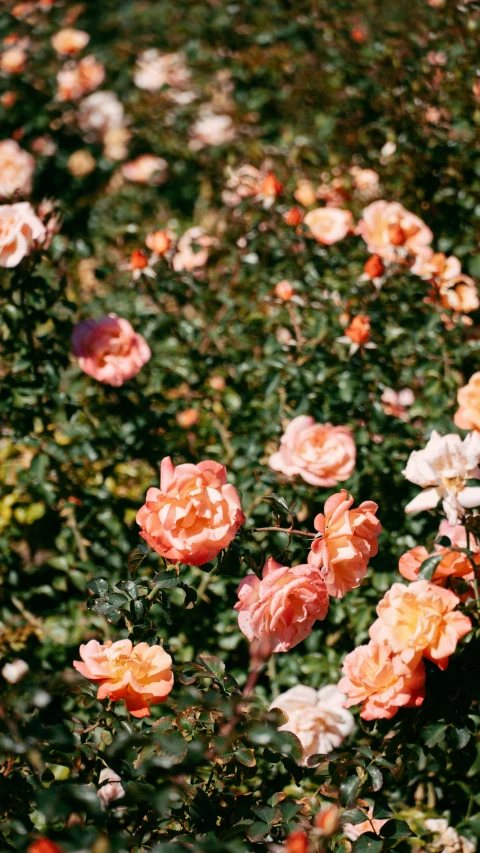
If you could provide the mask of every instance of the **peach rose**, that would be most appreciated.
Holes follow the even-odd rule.
[[[304,223],[310,230],[313,237],[320,243],[326,245],[331,245],[341,240],[352,230],[353,224],[353,217],[351,211],[333,207],[327,207],[323,208],[317,208],[307,213],[304,219]]]
[[[337,685],[328,685],[318,690],[302,685],[297,685],[278,696],[270,705],[270,709],[277,708],[288,715],[288,721],[279,727],[279,731],[290,731],[298,737],[304,749],[304,759],[301,763],[306,764],[309,757],[316,754],[327,754],[341,745],[343,741],[355,728],[354,719],[351,713],[343,707],[346,696],[338,691]]]
[[[354,343],[360,346],[368,342],[370,338],[370,318],[365,315],[358,315],[354,317],[349,326],[345,331],[345,335]]]
[[[435,282],[439,284],[454,280],[461,275],[461,264],[459,260],[456,256],[447,256],[442,253],[433,253],[431,249],[426,249],[417,256],[414,264],[411,268],[411,272],[426,280]]]
[[[160,489],[150,488],[147,493],[145,505],[138,511],[136,519],[142,530],[140,534],[156,552],[169,560],[200,566],[215,558],[230,543],[245,520],[237,490],[227,482],[225,466],[209,459],[196,465],[188,463],[174,467],[169,456],[161,461]]]
[[[345,707],[363,703],[360,715],[364,720],[369,720],[385,718],[390,720],[397,712],[399,707],[417,707],[423,703],[425,672],[422,659],[412,668],[405,664],[398,655],[393,655],[392,650],[386,645],[378,645],[372,641],[367,645],[359,646],[346,656],[343,665],[344,676],[338,684],[338,689],[349,697]]]
[[[125,700],[126,707],[132,716],[140,718],[150,715],[150,706],[164,701],[172,689],[174,681],[171,669],[172,659],[160,645],[149,646],[145,641],[134,646],[131,641],[127,639],[114,642],[109,641],[102,645],[97,640],[91,640],[85,645],[80,645],[80,655],[82,661],[73,661],[74,668],[92,682],[100,682],[97,693],[97,699],[102,700],[108,698],[112,701]]]
[[[215,114],[209,104],[200,109],[197,119],[190,130],[190,138],[189,146],[192,151],[198,151],[207,146],[217,146],[231,141],[235,138],[236,134],[235,128],[231,117],[226,114]]]
[[[43,240],[46,235],[45,227],[28,202],[21,202],[9,205],[0,205],[0,267],[11,268],[17,266],[20,262],[30,251],[34,242]]]
[[[383,529],[376,515],[378,505],[371,501],[363,501],[357,509],[351,509],[354,498],[342,489],[339,493],[332,496],[326,501],[323,514],[319,514],[315,517],[314,526],[321,536],[313,541],[308,558],[308,563],[322,569],[328,593],[333,597],[342,598],[348,591],[359,586],[366,573],[369,559],[378,553],[378,537]]]
[[[477,285],[473,279],[464,275],[462,275],[457,278],[443,284],[439,289],[440,304],[443,308],[448,309],[456,313],[470,313],[476,310],[480,307],[480,302]]]
[[[235,606],[239,613],[239,627],[250,642],[256,640],[269,640],[271,653],[285,652],[302,641],[311,633],[314,622],[325,618],[328,610],[328,593],[320,571],[315,567],[307,565],[300,565],[290,568],[279,564],[269,556],[264,566],[261,580],[255,575],[249,575],[241,581],[238,591],[239,600]]]
[[[164,182],[167,176],[168,162],[163,158],[149,154],[145,154],[139,156],[135,159],[122,165],[122,174],[127,180],[144,184],[152,182],[156,185]]]
[[[177,250],[173,258],[173,269],[178,272],[185,270],[189,272],[194,272],[207,264],[209,253],[209,249],[213,242],[212,238],[208,236],[200,226],[194,226],[185,231],[178,241]]]
[[[367,245],[369,251],[391,262],[407,254],[418,255],[429,245],[433,238],[432,232],[420,218],[408,211],[399,203],[380,200],[374,202],[364,209],[363,216],[357,227],[357,233],[361,235]]]
[[[35,166],[35,161],[33,157],[19,146],[17,142],[12,139],[8,139],[0,142],[0,196],[9,197],[17,193],[22,195],[26,195],[30,193],[32,188],[32,178]]]
[[[455,652],[458,641],[471,630],[472,626],[470,619],[454,609],[460,600],[453,592],[424,580],[417,580],[407,586],[400,583],[394,583],[377,606],[378,619],[372,625],[369,632],[371,639],[379,645],[386,645],[408,665],[414,666],[422,655],[438,665],[442,670],[448,666],[448,657]]]
[[[447,536],[451,543],[450,547],[441,546],[436,544],[433,554],[429,554],[426,548],[422,546],[418,546],[408,551],[401,556],[399,563],[399,571],[407,579],[413,581],[417,580],[420,567],[424,560],[437,554],[443,554],[444,558],[437,566],[430,582],[444,587],[449,577],[460,577],[468,581],[473,580],[473,573],[472,566],[466,554],[459,552],[451,551],[450,548],[465,548],[467,544],[466,530],[463,525],[451,525],[444,519],[439,526],[438,536]],[[479,549],[474,538],[470,536],[470,548],[477,553]],[[480,564],[480,553],[475,559],[476,563]]]
[[[171,245],[172,241],[171,237],[168,231],[162,230],[156,230],[156,231],[146,236],[145,242],[148,248],[158,256],[162,256],[167,252]]]
[[[73,353],[79,360],[79,366],[85,373],[106,384],[118,387],[136,375],[151,356],[150,348],[143,337],[135,332],[128,320],[111,313],[97,320],[89,319],[78,324],[74,329],[72,337]]]
[[[89,55],[80,60],[78,63],[68,63],[57,73],[57,98],[61,101],[78,99],[96,89],[103,81],[105,77],[105,70],[103,64],[97,61],[94,55]]]
[[[168,86],[176,88],[184,88],[189,85],[191,74],[186,65],[186,55],[181,52],[162,54],[154,48],[143,52],[138,57],[134,74],[134,83],[138,88],[152,92],[156,91],[164,86]]]
[[[18,45],[7,48],[0,57],[0,66],[1,70],[7,73],[15,74],[22,73],[28,58],[26,51]]]
[[[355,469],[356,450],[352,434],[347,427],[316,423],[313,417],[302,415],[293,419],[289,424],[281,440],[280,449],[270,457],[269,464],[272,469],[280,472],[289,477],[299,475],[309,484],[325,487],[335,486],[339,481],[347,480]]]
[[[222,199],[224,203],[231,207],[237,206],[243,199],[255,196],[259,191],[263,177],[262,171],[249,164],[245,164],[235,169],[227,168],[227,175],[228,179],[225,188],[222,193]]]
[[[290,301],[292,298],[295,292],[294,288],[288,280],[280,280],[275,286],[274,291],[276,296],[283,301]]]
[[[90,40],[90,35],[84,31],[67,27],[54,34],[51,38],[51,42],[54,49],[59,55],[74,55],[79,52],[87,45]]]
[[[362,195],[370,198],[375,196],[378,191],[380,183],[380,177],[378,173],[372,169],[355,166],[350,169],[350,173],[353,178],[353,182],[355,189],[359,191]]]
[[[458,393],[457,398],[459,404],[459,408],[454,417],[454,422],[459,428],[469,430],[476,430],[480,431],[480,372],[476,372],[471,377],[467,385],[461,388]]]

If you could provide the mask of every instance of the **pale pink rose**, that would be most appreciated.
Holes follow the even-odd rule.
[[[362,236],[370,252],[392,262],[408,254],[416,256],[428,247],[433,238],[432,232],[420,218],[406,210],[402,205],[396,202],[388,202],[384,200],[377,200],[363,210],[363,217],[358,224],[356,231]]]
[[[480,372],[476,372],[471,377],[467,385],[461,388],[458,393],[457,398],[459,404],[459,408],[455,414],[454,419],[455,425],[463,429],[480,431]]]
[[[204,231],[202,227],[194,226],[185,231],[178,241],[172,264],[175,271],[179,272],[184,270],[190,272],[194,272],[207,264],[209,254],[209,250],[214,241]]]
[[[359,586],[366,573],[369,559],[378,553],[378,537],[383,529],[376,515],[378,505],[371,501],[364,501],[355,509],[351,508],[355,499],[343,489],[339,493],[332,496],[326,501],[323,514],[319,514],[315,517],[314,526],[321,536],[313,541],[308,558],[308,563],[322,569],[328,593],[334,597],[341,598],[349,591]]]
[[[286,652],[305,639],[311,632],[315,621],[324,619],[328,610],[328,595],[324,581],[319,570],[313,566],[301,565],[290,567],[282,566],[270,557],[265,563],[261,580],[255,575],[249,575],[241,581],[238,591],[239,600],[235,606],[239,613],[239,627],[250,642],[255,639],[269,641],[271,653]]]
[[[301,763],[305,765],[310,757],[317,754],[321,755],[330,753],[334,749],[340,746],[343,741],[355,728],[354,719],[351,713],[343,707],[346,698],[345,694],[340,693],[336,685],[330,684],[318,690],[302,685],[298,685],[279,695],[270,705],[270,709],[277,708],[288,715],[288,721],[279,727],[279,731],[290,731],[298,737],[304,749],[304,758]]]
[[[98,91],[90,95],[80,102],[78,114],[78,125],[81,130],[92,136],[92,140],[98,138],[102,139],[108,131],[115,130],[122,128],[125,118],[123,106],[113,91]]]
[[[157,49],[148,49],[139,55],[134,72],[134,83],[138,88],[152,92],[156,91],[164,86],[176,88],[184,88],[189,86],[191,77],[190,72],[186,65],[186,55],[181,52],[162,54]]]
[[[133,646],[129,639],[113,642],[109,641],[102,645],[97,640],[91,640],[85,645],[80,645],[80,655],[82,661],[73,661],[74,668],[88,679],[99,684],[96,698],[100,700],[108,698],[113,702],[124,699],[127,708],[131,715],[138,718],[150,716],[150,706],[164,702],[173,687],[174,679],[171,671],[172,659],[160,645],[149,646],[145,641]]]
[[[419,660],[413,668],[403,662],[400,656],[393,654],[392,649],[385,645],[380,646],[371,641],[368,645],[359,646],[346,656],[343,665],[344,676],[338,684],[338,689],[349,697],[345,707],[362,704],[360,715],[364,720],[369,720],[385,718],[390,719],[395,715],[400,707],[418,707],[424,701],[424,691],[425,671],[423,661]]]
[[[102,804],[102,808],[106,808],[110,803],[125,796],[125,791],[121,783],[121,779],[110,767],[104,767],[100,773],[98,783],[102,787],[98,787],[97,794]]]
[[[168,456],[161,462],[160,489],[150,488],[147,493],[145,505],[138,511],[136,519],[142,530],[140,534],[157,553],[169,560],[200,566],[214,559],[234,538],[239,528],[245,521],[238,493],[234,486],[227,482],[226,467],[209,459],[196,465],[187,463],[175,467]]]
[[[90,40],[90,35],[84,31],[72,28],[63,28],[51,37],[51,42],[55,51],[61,55],[74,55],[84,49]]]
[[[217,146],[233,140],[236,134],[232,119],[229,115],[223,114],[215,114],[209,105],[204,105],[200,110],[197,119],[191,128],[190,133],[191,138],[189,145],[190,149],[197,152],[206,146]]]
[[[411,272],[426,280],[433,280],[440,285],[444,283],[453,281],[461,275],[461,264],[459,259],[455,256],[447,256],[442,253],[435,253],[429,248],[427,248],[416,256],[415,262],[411,268]]]
[[[351,211],[333,207],[326,207],[322,208],[317,208],[308,212],[304,218],[304,223],[309,229],[314,238],[320,243],[327,245],[331,245],[341,240],[352,230],[353,224],[353,217]]]
[[[258,193],[264,177],[264,175],[260,170],[249,164],[245,164],[235,169],[227,169],[228,179],[225,186],[225,190],[222,193],[222,199],[224,203],[231,207],[237,206],[243,199],[256,196]]]
[[[105,77],[105,70],[103,64],[97,61],[94,55],[90,55],[80,60],[78,63],[71,62],[66,64],[57,74],[57,97],[59,101],[72,100],[80,98],[97,88],[103,81]]]
[[[458,641],[472,629],[470,618],[455,610],[460,599],[451,591],[424,580],[417,580],[406,586],[400,583],[394,583],[384,596],[377,607],[378,618],[371,627],[369,633],[372,640],[379,645],[385,645],[401,658],[407,665],[414,666],[422,655],[443,669],[447,668],[449,656],[455,652]]]
[[[72,337],[73,353],[78,359],[80,368],[86,373],[101,382],[117,387],[138,374],[143,365],[148,362],[151,356],[150,348],[143,337],[135,332],[128,320],[111,313],[97,320],[89,319],[75,326]]]
[[[28,664],[22,659],[16,659],[4,665],[1,671],[3,677],[9,684],[15,684],[22,680],[29,670]]]
[[[11,268],[17,266],[24,257],[28,255],[35,241],[43,241],[47,235],[45,227],[28,202],[20,202],[9,205],[0,205],[0,267]]]
[[[35,161],[33,157],[19,146],[17,142],[12,139],[8,139],[0,142],[0,196],[5,197],[9,197],[15,194],[27,195],[31,192],[32,186],[32,179],[35,166]]]
[[[353,177],[354,188],[359,191],[363,196],[374,197],[379,188],[380,178],[377,172],[371,169],[365,168],[353,167],[349,170]]]
[[[456,524],[459,518],[465,514],[465,509],[472,508],[480,505],[480,486],[476,487],[467,486],[467,480],[473,478],[480,479],[480,434],[476,432],[471,433],[462,441],[459,435],[451,434],[442,436],[434,430],[425,448],[411,453],[403,473],[409,481],[424,488],[404,509],[409,513],[435,508],[441,499],[445,513],[450,524]]]
[[[413,391],[408,388],[402,389],[398,392],[390,388],[385,388],[381,397],[381,403],[385,414],[407,421],[410,419],[408,410],[413,404],[415,399]]]
[[[350,841],[354,841],[366,832],[373,832],[379,836],[380,831],[387,821],[387,819],[373,819],[373,806],[369,807],[367,815],[368,819],[361,823],[357,824],[345,823],[343,826],[343,831],[345,835]]]
[[[153,183],[155,186],[166,181],[168,164],[164,158],[149,154],[145,154],[137,157],[137,158],[122,165],[122,175],[128,180],[140,183]]]
[[[269,464],[272,469],[280,472],[289,477],[300,475],[308,484],[325,487],[330,487],[349,478],[355,468],[356,450],[352,434],[347,427],[316,423],[313,417],[302,415],[293,419],[289,424],[281,440],[280,449],[270,457]]]

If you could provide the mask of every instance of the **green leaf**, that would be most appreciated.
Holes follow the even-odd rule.
[[[383,841],[379,836],[372,832],[364,832],[353,844],[352,849],[352,853],[380,853],[383,847]]]
[[[180,582],[177,574],[173,571],[165,571],[156,574],[153,579],[153,585],[158,588],[162,589],[166,589],[173,588],[178,586]]]
[[[254,751],[253,749],[243,747],[236,750],[234,754],[236,760],[241,764],[248,767],[256,767],[256,761]]]
[[[205,669],[218,680],[222,681],[225,674],[225,665],[220,659],[214,656],[202,654],[198,656],[198,660]]]
[[[471,738],[471,734],[466,727],[459,727],[451,726],[448,731],[448,739],[452,746],[456,749],[463,749],[467,744]]]
[[[421,564],[418,574],[418,579],[430,581],[434,574],[437,567],[444,557],[444,554],[437,554],[430,556],[425,560]]]
[[[354,809],[347,809],[342,813],[341,818],[341,822],[343,826],[346,822],[355,825],[365,822],[367,818],[366,814],[361,810],[356,808]]]
[[[386,822],[380,831],[381,837],[392,839],[399,839],[408,837],[414,835],[406,821],[393,819]]]
[[[130,580],[121,581],[116,584],[117,587],[122,590],[132,599],[136,599],[138,596],[138,588],[136,583]]]
[[[278,808],[268,807],[270,806],[266,806],[262,808],[253,808],[252,811],[261,821],[265,822],[269,826],[279,822],[282,818],[282,814]]]
[[[383,784],[383,775],[379,769],[379,768],[374,765],[369,765],[366,769],[371,781],[370,789],[374,792],[378,791],[382,788]]]
[[[98,597],[102,597],[106,595],[110,589],[108,582],[103,579],[95,579],[87,583],[87,587],[94,595]]]
[[[424,742],[427,747],[432,747],[442,741],[447,729],[447,725],[442,722],[435,722],[428,725],[422,730],[422,735]]]
[[[255,821],[247,828],[246,833],[247,836],[250,841],[255,842],[261,841],[269,834],[270,830],[270,826],[262,821]]]
[[[355,804],[361,783],[360,779],[357,775],[353,775],[340,785],[339,794],[339,801],[342,806],[346,808],[350,808]]]

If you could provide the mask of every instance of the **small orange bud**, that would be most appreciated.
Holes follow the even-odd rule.
[[[399,246],[404,245],[406,238],[405,232],[399,224],[395,223],[388,226],[389,239],[392,245]]]
[[[288,280],[282,280],[275,285],[275,295],[279,298],[284,301],[289,301],[293,296],[295,291],[291,284]]]
[[[352,40],[358,43],[363,43],[367,40],[368,34],[364,28],[360,26],[357,26],[352,29],[350,33]]]
[[[307,853],[308,849],[308,839],[306,834],[302,831],[298,831],[289,834],[286,841],[286,850],[290,853]]]
[[[260,194],[266,197],[275,197],[279,195],[283,190],[283,186],[281,182],[280,183],[274,174],[275,173],[269,172],[264,179],[260,186],[259,193]]]
[[[287,211],[284,215],[284,219],[287,225],[296,226],[300,224],[303,218],[301,211],[298,207],[294,206]]]
[[[364,273],[371,278],[376,278],[382,276],[384,272],[384,265],[381,258],[378,255],[374,254],[367,260],[364,266]]]
[[[180,427],[187,429],[193,426],[198,422],[199,418],[199,413],[195,408],[190,408],[181,412],[177,412],[176,419]]]
[[[345,330],[345,334],[353,341],[351,342],[361,345],[367,343],[370,337],[370,320],[368,316],[364,315],[357,315],[351,322],[349,327]]]
[[[130,262],[132,269],[136,270],[140,270],[145,268],[148,264],[148,260],[144,252],[138,248],[133,250],[131,255]]]
[[[148,235],[145,240],[147,247],[160,256],[164,254],[170,248],[171,242],[171,238],[165,230],[158,230],[153,233]]]
[[[226,386],[225,380],[222,376],[214,374],[216,375],[211,376],[209,380],[209,386],[214,390],[219,392],[224,390]]]

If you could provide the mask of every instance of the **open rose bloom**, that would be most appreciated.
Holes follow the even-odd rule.
[[[461,388],[458,393],[457,397],[459,408],[455,414],[454,419],[455,425],[462,429],[473,430],[480,431],[480,372],[476,372],[471,377],[467,385]]]
[[[433,554],[429,553],[425,547],[419,546],[411,549],[401,556],[399,563],[399,571],[407,579],[411,581],[418,580],[418,574],[422,564],[428,557],[440,554],[444,557],[437,566],[431,579],[431,583],[442,586],[449,585],[452,579],[461,578],[467,582],[473,581],[474,575],[471,562],[465,553],[450,549],[466,548],[467,544],[466,528],[462,525],[451,525],[444,519],[439,526],[438,537],[447,536],[450,540],[451,546],[447,547],[435,544]],[[475,553],[474,560],[476,564],[480,565],[479,547],[476,542],[475,538],[470,536],[470,549]]]
[[[370,628],[370,637],[377,644],[387,646],[409,666],[414,666],[422,655],[435,663],[442,669],[446,669],[449,656],[455,652],[458,641],[473,628],[470,619],[455,609],[460,600],[453,592],[424,580],[417,580],[407,586],[400,583],[394,583],[377,606],[378,618]]]
[[[388,261],[393,262],[408,255],[416,256],[425,252],[433,238],[432,232],[420,218],[407,210],[399,202],[388,202],[384,200],[374,202],[364,209],[362,218],[357,227],[357,233],[362,236],[371,254],[375,254]]]
[[[270,457],[269,464],[272,469],[290,477],[300,475],[308,484],[324,487],[330,487],[349,478],[355,468],[356,450],[352,434],[347,427],[316,423],[313,417],[301,415],[291,421],[281,439],[280,449]]]
[[[117,387],[136,375],[151,356],[151,352],[144,338],[135,332],[128,320],[109,314],[98,320],[89,319],[77,325],[74,329],[72,340],[73,353],[78,359],[80,368],[86,373],[101,382]]]
[[[358,508],[352,508],[354,499],[345,489],[326,500],[323,514],[315,516],[314,525],[321,537],[314,540],[308,558],[308,563],[322,569],[329,596],[341,598],[349,591],[358,586],[366,573],[369,559],[378,553],[378,537],[382,530],[380,522],[376,517],[378,505],[371,501],[362,502]]]
[[[380,645],[372,641],[367,645],[359,646],[346,656],[343,666],[343,676],[338,685],[339,690],[348,696],[346,707],[362,703],[360,715],[364,720],[370,720],[383,718],[390,719],[395,715],[400,707],[417,707],[423,703],[425,693],[424,688],[425,674],[424,665],[421,659],[412,667],[407,664],[386,645]]]
[[[131,640],[123,640],[101,644],[95,640],[90,640],[87,644],[80,646],[80,656],[83,661],[74,661],[74,668],[88,679],[99,684],[97,695],[99,700],[108,698],[112,701],[124,700],[127,708],[131,715],[139,718],[150,715],[150,706],[165,701],[173,686],[173,675],[171,671],[172,659],[160,645],[150,646],[144,642],[133,646]]]
[[[239,613],[238,621],[240,629],[251,643],[254,639],[268,642],[272,653],[285,652],[297,645],[311,633],[314,622],[325,618],[328,610],[328,593],[321,573],[316,567],[309,565],[300,565],[292,567],[283,566],[270,557],[265,563],[261,580],[255,575],[246,576],[240,584],[238,591],[239,600],[235,606]]]
[[[94,55],[89,55],[80,60],[78,63],[72,62],[67,64],[57,73],[57,98],[61,101],[78,99],[99,87],[105,78],[105,70],[103,64],[97,61]]]
[[[30,154],[22,149],[15,140],[11,139],[0,141],[0,197],[8,198],[16,194],[27,195],[31,192],[32,186],[32,178],[35,166],[35,160]]]
[[[0,267],[11,268],[17,266],[20,262],[31,250],[34,242],[42,242],[46,236],[46,229],[42,222],[36,215],[29,202],[20,202],[12,205],[0,205]]]
[[[314,238],[320,243],[327,245],[331,245],[343,239],[353,229],[353,217],[351,211],[333,207],[325,207],[323,208],[317,208],[309,212],[304,218],[304,223],[308,228]]]
[[[343,741],[355,728],[354,719],[351,713],[343,707],[346,696],[339,691],[336,685],[328,685],[318,690],[302,685],[297,685],[278,696],[270,705],[270,709],[277,708],[288,715],[288,721],[279,727],[280,731],[290,731],[298,737],[304,749],[304,758],[302,763],[306,764],[311,756],[327,754],[341,745]]]
[[[480,459],[480,434],[476,432],[470,434],[463,440],[456,434],[441,435],[434,430],[424,450],[412,452],[403,473],[408,480],[424,489],[406,506],[405,511],[409,513],[435,508],[441,500],[448,522],[454,526],[465,513],[465,509],[480,506],[480,487],[466,486],[469,478],[480,479],[479,463]]]
[[[227,482],[226,469],[223,465],[209,460],[201,462],[197,465],[186,463],[175,467],[170,458],[166,457],[161,462],[160,488],[150,488],[147,493],[145,505],[138,511],[136,519],[142,530],[141,535],[156,552],[169,560],[200,566],[215,558],[221,550],[228,546],[245,520],[242,510],[239,496],[234,486]]]
[[[149,154],[143,154],[133,160],[126,163],[122,166],[122,173],[125,178],[130,181],[145,184],[150,182],[154,185],[158,185],[164,182],[167,176],[168,163],[164,158]]]

